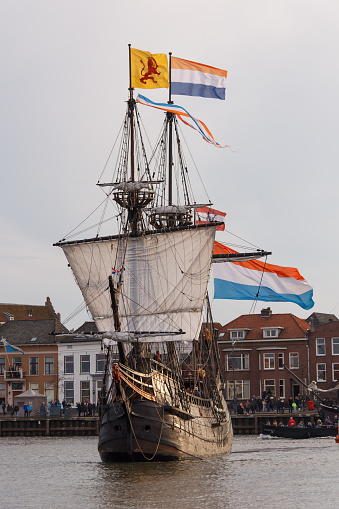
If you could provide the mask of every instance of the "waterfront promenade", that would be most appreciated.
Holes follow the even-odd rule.
[[[9,416],[1,416],[0,421],[0,437],[13,436],[94,436],[99,434],[99,417],[57,417],[41,418],[37,417],[33,418],[13,418]],[[319,416],[318,412],[307,411],[303,412],[278,414],[275,412],[259,412],[252,415],[231,415],[234,435],[256,435],[260,434],[262,426],[269,423],[272,424],[274,420],[285,425],[287,425],[289,419],[292,414],[298,424],[302,420],[305,425],[310,421],[315,422]]]

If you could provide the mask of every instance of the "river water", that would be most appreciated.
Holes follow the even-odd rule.
[[[336,508],[339,500],[339,446],[333,437],[320,439],[296,440],[261,438],[257,436],[235,436],[232,453],[228,456],[204,460],[173,463],[102,464],[97,454],[97,437],[33,438],[20,437],[10,438],[0,438],[1,462],[1,483],[0,502],[4,509],[34,508],[61,509],[72,507],[79,509],[107,509],[120,508],[154,509],[247,508]]]

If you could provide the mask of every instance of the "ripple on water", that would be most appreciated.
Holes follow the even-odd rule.
[[[146,509],[161,508],[171,509],[230,508],[258,507],[283,508],[293,504],[300,508],[319,509],[319,500],[326,500],[324,507],[336,507],[339,496],[336,467],[338,460],[339,447],[332,438],[295,441],[282,439],[264,440],[254,436],[235,436],[232,455],[198,461],[171,463],[102,464],[98,455],[96,437],[29,438],[25,437],[1,438],[1,501],[5,509],[17,509],[19,502],[27,509],[43,506],[53,509],[62,509],[71,505],[79,509],[111,509],[117,506],[121,509],[130,508]]]

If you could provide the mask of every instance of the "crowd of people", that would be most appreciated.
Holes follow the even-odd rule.
[[[254,414],[257,412],[274,412],[284,414],[285,412],[294,413],[298,411],[302,411],[304,406],[304,402],[303,398],[300,394],[294,398],[290,397],[289,399],[279,398],[263,392],[262,397],[253,395],[252,399],[248,400],[245,402],[238,402],[237,398],[234,398],[231,403],[233,406],[233,412],[239,414]]]
[[[44,402],[41,403],[40,410],[40,417],[46,417],[50,416],[52,407],[58,408],[61,416],[65,415],[66,408],[72,410],[72,404],[64,399],[61,403],[57,398],[48,402],[47,407]],[[76,404],[77,413],[79,417],[93,417],[99,414],[100,401],[98,398],[97,402],[83,401]],[[10,416],[13,418],[18,418],[20,409],[17,403],[15,405],[7,404],[4,399],[1,404],[3,416]],[[29,402],[25,402],[23,406],[23,417],[30,418],[32,411],[32,406]]]
[[[96,403],[94,402],[86,401],[78,402],[76,405],[79,417],[83,416],[84,417],[91,417],[96,415],[99,411],[100,404],[100,400],[98,399]]]
[[[293,416],[291,416],[288,422],[287,426],[292,427],[305,428],[305,427],[309,428],[313,428],[314,427],[319,428],[323,426],[323,425],[328,426],[338,426],[338,415],[336,415],[335,414],[333,424],[329,417],[326,418],[324,422],[319,418],[318,418],[316,422],[314,422],[308,421],[306,427],[303,420],[301,419],[297,425],[296,422]],[[274,419],[272,423],[273,426],[285,426],[281,420],[278,425],[278,423],[276,419]],[[271,425],[271,421],[267,421],[266,425]]]
[[[10,405],[8,402],[7,406],[4,400],[2,403],[2,407],[3,415],[6,416],[7,414],[11,416],[12,418],[15,417],[17,418],[18,417],[19,407],[16,403],[15,405]]]

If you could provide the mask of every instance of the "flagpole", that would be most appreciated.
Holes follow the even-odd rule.
[[[4,342],[2,341],[4,339],[2,336],[2,340],[1,340],[4,348],[5,348],[5,352],[7,359],[8,365],[8,369],[9,371],[10,363],[8,353],[5,346]]]
[[[128,44],[129,48],[129,88],[130,94],[128,103],[129,107],[130,119],[130,131],[131,141],[130,145],[131,165],[131,181],[134,182],[135,180],[135,175],[134,152],[134,109],[133,90],[132,86],[131,67],[131,44]]]
[[[169,143],[168,147],[169,147],[168,170],[168,205],[172,205],[172,176],[173,154],[172,131],[174,114],[171,112],[167,112],[167,116],[169,127]],[[168,104],[173,104],[171,97],[171,57],[173,53],[169,52],[169,97]]]
[[[169,52],[169,97],[168,104],[173,104],[172,100],[171,99],[171,62],[172,52]]]

